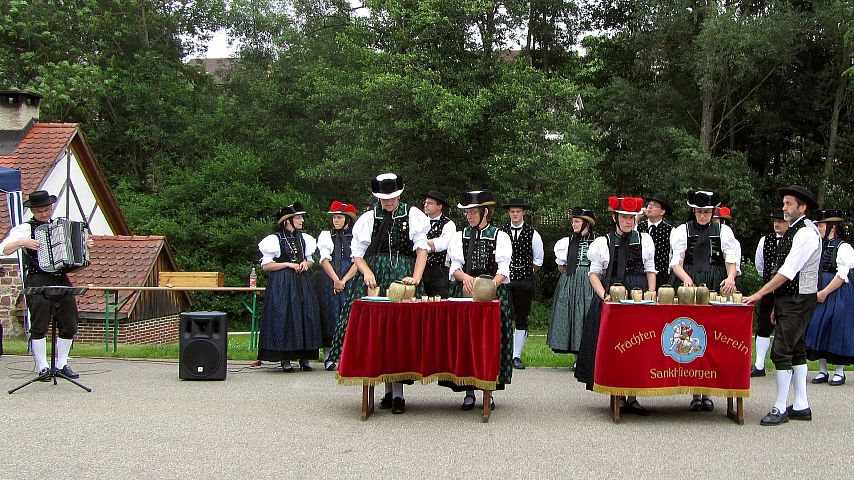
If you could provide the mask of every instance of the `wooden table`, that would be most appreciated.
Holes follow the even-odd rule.
[[[490,415],[491,392],[496,388],[500,363],[501,339],[500,301],[484,302],[462,301],[420,302],[369,302],[356,299],[353,303],[338,369],[337,377],[340,384],[362,386],[361,418],[366,421],[374,411],[374,387],[381,383],[411,380],[426,384],[438,381],[450,381],[460,385],[470,385],[483,391],[483,405],[482,422],[488,422]]]
[[[743,399],[749,397],[753,314],[753,306],[647,305],[604,303],[601,318],[594,375],[594,391],[610,396],[610,412],[615,424],[620,420],[619,396],[652,396],[688,394],[721,396],[727,398],[727,416],[739,424],[744,424],[744,410]]]

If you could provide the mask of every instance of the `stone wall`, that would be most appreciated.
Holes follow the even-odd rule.
[[[118,335],[118,344],[161,344],[178,342],[179,320],[179,314],[130,322],[124,320],[119,322]],[[103,319],[81,318],[78,323],[78,332],[74,340],[82,343],[103,343],[105,339],[105,323]],[[113,338],[112,325],[111,323],[110,341],[112,344]]]
[[[22,288],[20,272],[18,264],[16,260],[8,260],[0,262],[0,266],[3,270],[0,274],[0,322],[3,328],[3,338],[23,338],[24,334],[23,323],[16,319],[17,309],[15,305]]]

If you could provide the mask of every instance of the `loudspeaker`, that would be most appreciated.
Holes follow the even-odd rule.
[[[223,312],[185,312],[180,314],[180,323],[179,346],[180,351],[179,364],[179,378],[183,380],[225,380],[227,370],[227,315]]]

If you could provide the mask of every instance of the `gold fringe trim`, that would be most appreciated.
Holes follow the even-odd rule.
[[[450,373],[444,372],[433,374],[426,377],[416,372],[405,372],[401,373],[389,374],[374,377],[342,377],[340,374],[336,373],[337,380],[340,385],[351,386],[374,386],[386,383],[398,382],[407,380],[418,381],[423,384],[427,384],[434,383],[438,381],[447,381],[455,383],[462,386],[472,386],[484,390],[495,390],[497,385],[497,381],[487,381],[473,377],[460,377]]]
[[[594,384],[593,391],[599,393],[607,395],[626,396],[664,396],[684,394],[713,396],[735,398],[750,398],[750,389],[728,389],[701,387],[682,386],[649,388],[633,388],[611,387],[598,384]]]

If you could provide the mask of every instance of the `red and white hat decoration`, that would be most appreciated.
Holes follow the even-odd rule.
[[[330,205],[329,209],[328,214],[340,214],[349,216],[351,219],[355,220],[357,216],[357,210],[354,204],[346,204],[337,200],[333,200]]]
[[[639,214],[644,204],[643,198],[635,197],[624,197],[610,196],[608,199],[608,206],[610,210],[616,213],[627,214]]]

